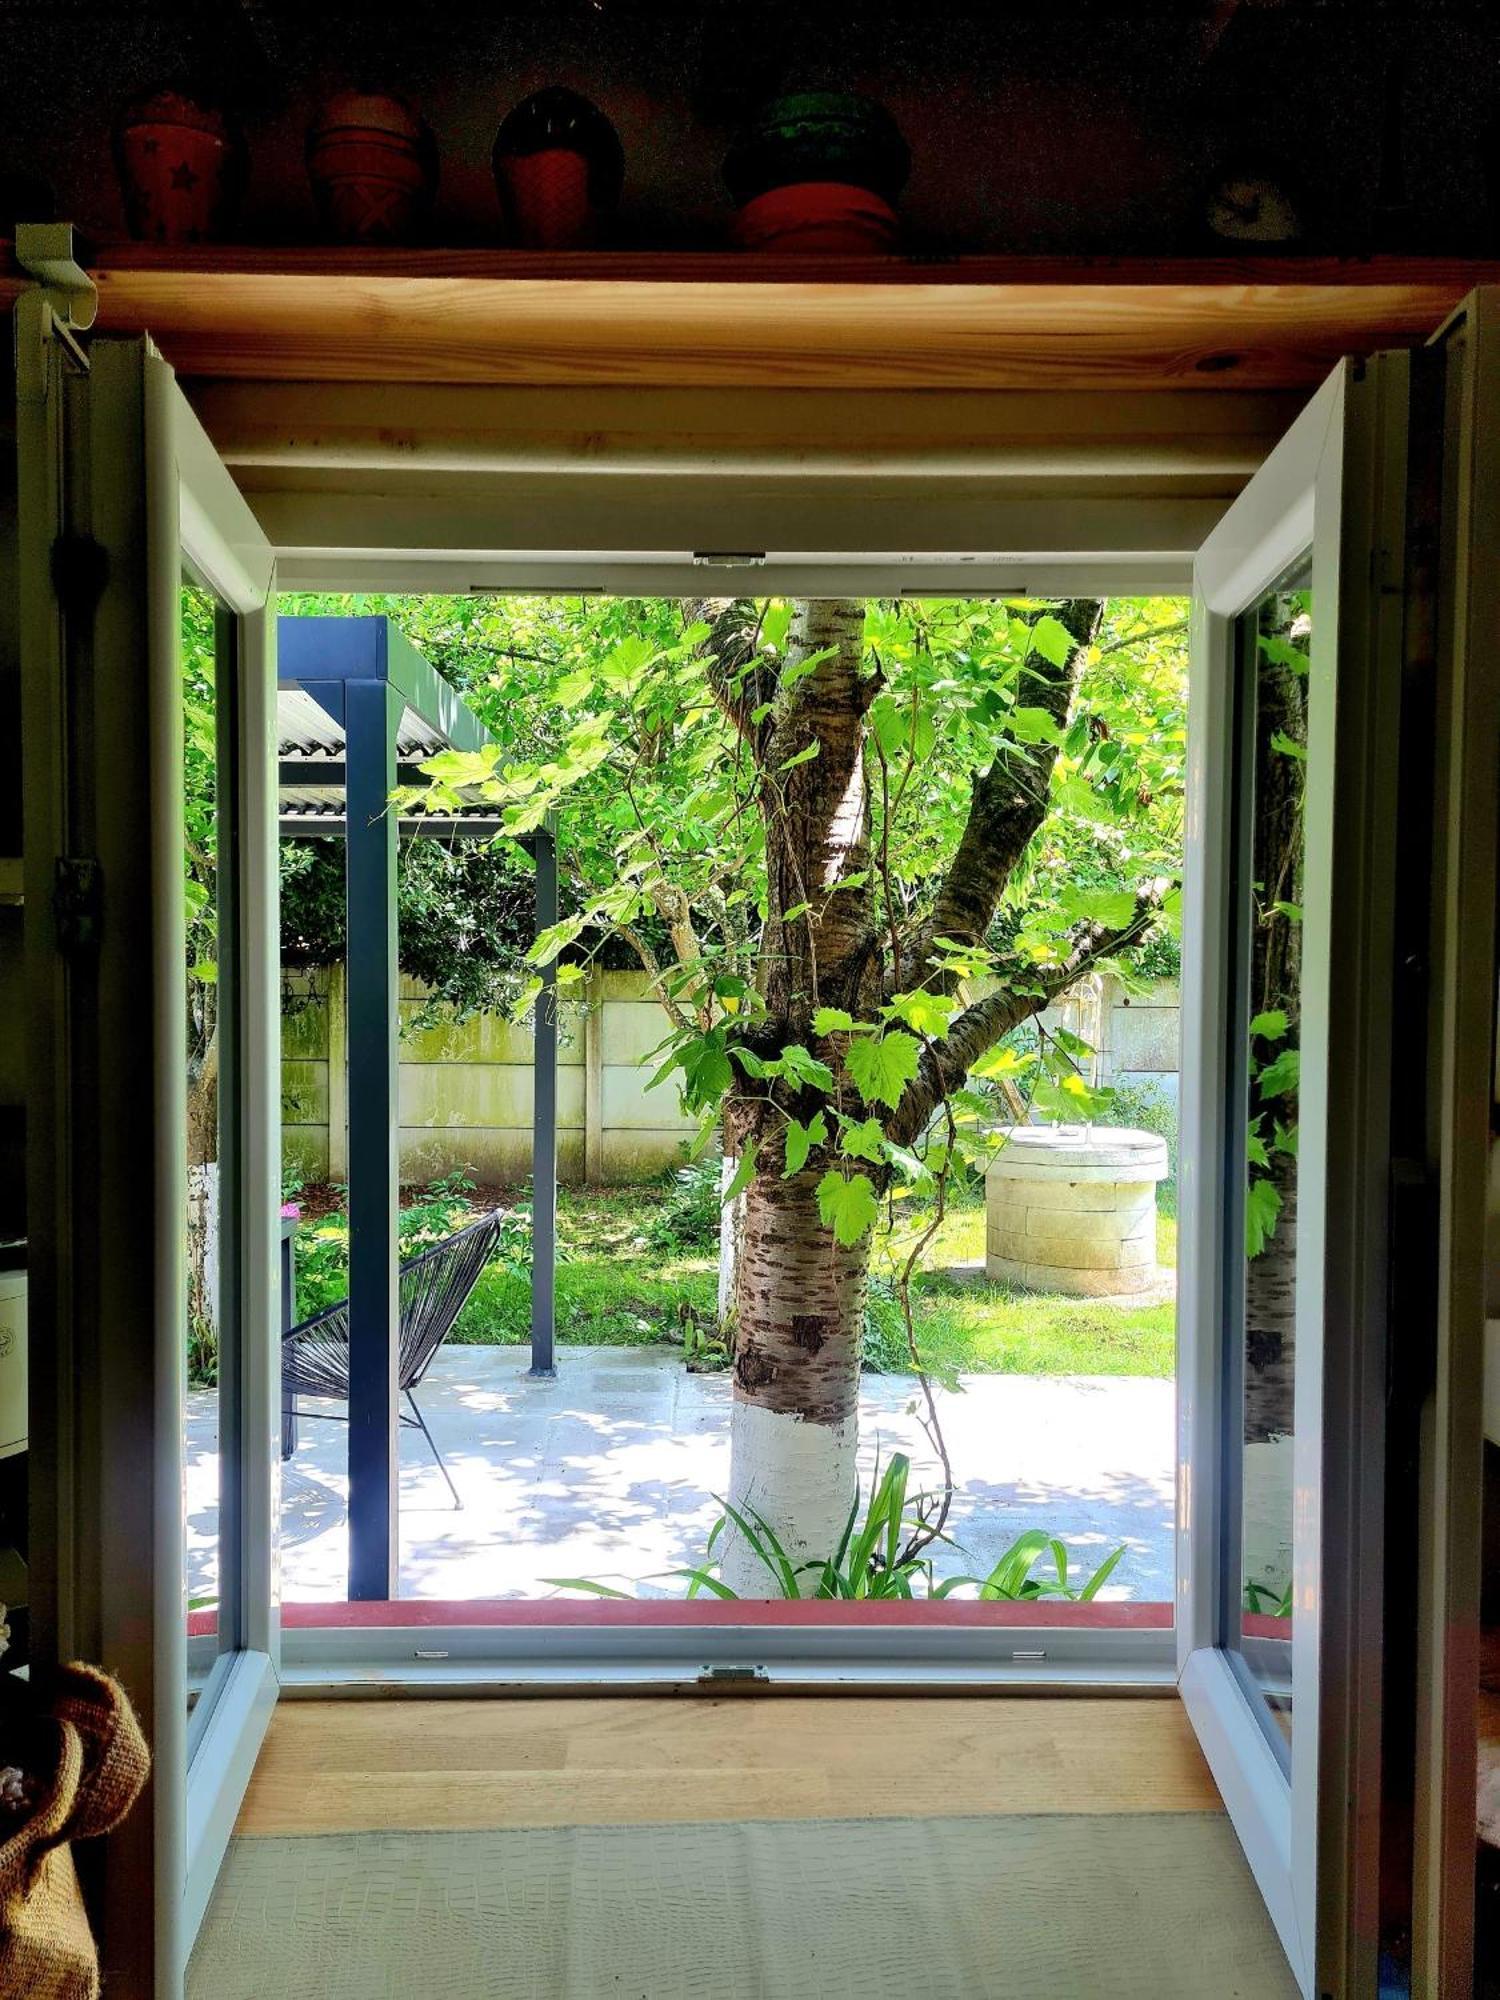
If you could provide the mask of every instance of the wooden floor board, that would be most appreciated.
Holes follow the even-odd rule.
[[[1172,1812],[1219,1809],[1220,1801],[1183,1710],[1175,1700],[848,1698],[838,1700],[785,1698],[287,1702],[274,1718],[241,1814],[240,1835],[664,1823],[704,1820],[848,1818],[982,1814]]]

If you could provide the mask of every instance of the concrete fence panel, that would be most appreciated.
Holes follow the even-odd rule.
[[[582,1001],[561,1008],[558,1059],[559,1177],[568,1182],[614,1182],[650,1177],[678,1162],[697,1122],[682,1111],[674,1079],[650,1087],[668,1025],[642,974],[609,971],[591,976]],[[399,1053],[400,1152],[402,1180],[421,1184],[464,1169],[482,1182],[518,1182],[531,1171],[532,1047],[531,1030],[497,1015],[424,1019],[424,993],[414,982],[401,982],[402,1034]],[[345,989],[342,966],[321,973],[288,975],[282,1034],[283,1148],[288,1170],[304,1180],[343,1180],[347,1173],[347,1108],[344,1071]]]

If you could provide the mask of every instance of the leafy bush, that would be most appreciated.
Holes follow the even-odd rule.
[[[894,1285],[888,1280],[873,1276],[868,1284],[861,1350],[862,1367],[873,1374],[902,1374],[911,1372],[911,1358],[905,1323]]]
[[[1143,1130],[1165,1138],[1168,1150],[1168,1179],[1158,1187],[1158,1201],[1166,1212],[1175,1214],[1178,1165],[1178,1117],[1176,1105],[1160,1086],[1147,1082],[1117,1084],[1112,1088],[1107,1107],[1097,1122],[1110,1127]]]
[[[717,1157],[694,1161],[674,1171],[667,1182],[663,1198],[648,1228],[648,1241],[653,1249],[706,1253],[717,1251],[721,1216],[721,1164]]]
[[[342,1209],[313,1224],[304,1223],[298,1233],[295,1258],[298,1316],[304,1319],[348,1296],[348,1218]],[[477,1217],[470,1199],[476,1183],[461,1170],[429,1184],[425,1199],[401,1210],[398,1217],[398,1256],[403,1263],[461,1230]],[[487,1269],[516,1276],[529,1297],[532,1219],[529,1201],[503,1210],[496,1255]]]

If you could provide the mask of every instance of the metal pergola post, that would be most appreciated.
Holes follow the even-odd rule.
[[[347,833],[346,866],[349,1284],[349,1598],[382,1600],[397,1595],[399,1556],[397,1520],[398,1412],[398,997],[396,888],[397,824],[388,802],[396,780],[397,732],[404,706],[401,695],[383,679],[346,682]]]
[[[399,1174],[397,847],[401,832],[493,837],[501,831],[498,814],[477,809],[454,814],[397,814],[389,801],[398,781],[415,779],[421,759],[441,747],[476,751],[490,736],[449,686],[384,618],[283,618],[279,622],[281,688],[290,700],[309,696],[322,720],[313,728],[304,703],[304,739],[281,743],[282,833],[291,836],[338,834],[346,838],[349,1287],[349,1598],[387,1600],[398,1594]],[[555,968],[547,967],[537,1008],[534,1044],[532,1375],[554,1376],[558,1017]],[[556,829],[550,822],[521,841],[535,857],[537,929],[557,921]]]

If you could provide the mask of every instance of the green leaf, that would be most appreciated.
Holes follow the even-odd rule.
[[[879,747],[887,762],[892,761],[904,751],[909,733],[908,720],[894,701],[888,694],[881,694],[870,707],[870,721]]]
[[[613,1600],[632,1601],[632,1593],[585,1578],[542,1578],[543,1582],[553,1588],[561,1590],[570,1590]]]
[[[1129,922],[1135,913],[1136,897],[1133,891],[1115,891],[1101,889],[1083,891],[1067,899],[1070,912],[1077,919],[1102,925],[1110,929],[1119,929]]]
[[[698,1111],[717,1103],[733,1080],[732,1066],[719,1031],[713,1031],[706,1037],[686,1045],[680,1056],[684,1077],[683,1098],[689,1110]]]
[[[1077,647],[1077,641],[1062,622],[1050,613],[1042,615],[1030,628],[1030,644],[1050,665],[1060,668],[1066,666]]]
[[[585,926],[585,918],[578,917],[565,919],[540,931],[526,957],[531,964],[544,967],[554,962],[560,952],[580,936]]]
[[[1270,737],[1270,748],[1297,761],[1305,763],[1307,756],[1306,747],[1292,739],[1285,731],[1277,730]]]
[[[1041,743],[1060,745],[1063,739],[1063,732],[1049,712],[1041,707],[1028,706],[1015,708],[1010,712],[1007,725],[1011,734],[1020,742],[1032,744]]]
[[[820,1182],[816,1191],[820,1215],[824,1225],[832,1229],[836,1240],[847,1248],[859,1241],[878,1219],[879,1207],[872,1182],[863,1172],[847,1178],[836,1169],[830,1169]]]
[[[802,1044],[790,1044],[782,1048],[780,1062],[783,1074],[804,1085],[827,1091],[833,1090],[835,1080],[832,1070],[825,1064],[813,1057]]]
[[[784,1178],[793,1176],[804,1167],[813,1145],[826,1144],[828,1131],[823,1113],[819,1112],[805,1125],[795,1119],[789,1119],[785,1141],[786,1164]]]
[[[747,1188],[755,1174],[756,1158],[760,1143],[759,1139],[753,1139],[744,1148],[739,1158],[735,1173],[722,1197],[724,1205],[730,1204]]]
[[[556,683],[553,693],[553,699],[560,707],[571,708],[586,699],[594,684],[593,673],[585,669],[568,674]]]
[[[801,750],[784,760],[778,768],[780,773],[785,773],[800,765],[810,762],[819,756],[821,749],[821,741],[815,738]]]
[[[1288,1018],[1283,1010],[1267,1010],[1254,1016],[1249,1024],[1249,1035],[1272,1041],[1280,1040],[1287,1032]]]
[[[1036,1050],[1024,1051],[1006,1047],[994,1047],[970,1066],[970,1075],[979,1078],[993,1078],[1018,1077],[1037,1065],[1038,1057]]]
[[[1257,1179],[1250,1182],[1247,1192],[1245,1219],[1245,1254],[1250,1260],[1260,1256],[1274,1233],[1282,1205],[1282,1197],[1273,1182],[1268,1179]]]
[[[867,1103],[882,1102],[893,1108],[899,1104],[905,1085],[915,1077],[920,1063],[921,1046],[915,1037],[901,1030],[890,1030],[878,1038],[863,1039],[852,1043],[845,1055],[845,1066]]]
[[[885,1156],[885,1135],[879,1119],[871,1118],[860,1121],[841,1118],[840,1151],[848,1156],[863,1159],[879,1164]]]
[[[821,1037],[835,1033],[853,1031],[855,1027],[854,1018],[844,1009],[822,1007],[814,1012],[811,1024],[814,1034]]]
[[[954,1013],[960,1008],[960,1002],[952,996],[937,992],[918,990],[895,996],[886,1010],[888,1016],[902,1020],[919,1034],[940,1040],[947,1035]]]
[[[1288,1047],[1261,1069],[1255,1079],[1257,1091],[1263,1099],[1295,1094],[1300,1084],[1300,1050]]]

